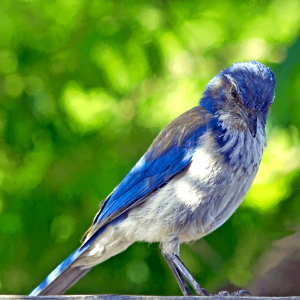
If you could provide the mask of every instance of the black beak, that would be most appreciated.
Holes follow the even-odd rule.
[[[256,109],[252,109],[249,114],[247,114],[242,110],[241,110],[245,120],[248,126],[249,130],[253,137],[254,138],[256,137],[257,131],[257,114],[255,110]]]
[[[248,118],[248,126],[251,133],[254,139],[256,137],[257,131],[257,113],[255,112],[251,112]]]

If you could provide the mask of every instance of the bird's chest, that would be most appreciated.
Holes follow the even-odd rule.
[[[187,228],[188,233],[186,237],[182,237],[183,240],[196,239],[211,232],[223,224],[233,213],[241,203],[249,190],[257,172],[264,146],[264,141],[259,137],[255,141],[251,136],[252,140],[245,139],[244,144],[238,146],[238,152],[232,149],[233,155],[239,156],[235,160],[235,164],[231,164],[229,159],[222,153],[222,149],[214,150],[214,147],[200,147],[196,150],[191,164],[187,172],[182,181],[178,180],[177,190],[178,199],[186,204],[186,209],[193,212],[190,217],[192,221],[188,223],[192,225]]]

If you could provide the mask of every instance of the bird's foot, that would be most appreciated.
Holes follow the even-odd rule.
[[[241,290],[239,291],[235,291],[237,292],[230,293],[227,291],[221,291],[217,294],[215,295],[218,296],[222,296],[220,297],[227,296],[243,296],[243,294],[250,294],[248,295],[252,296],[250,292],[246,290]]]
[[[194,290],[196,291],[196,292],[198,296],[212,296],[211,294],[199,285],[199,288]]]

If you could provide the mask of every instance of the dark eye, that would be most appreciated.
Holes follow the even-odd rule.
[[[231,94],[234,99],[238,98],[237,97],[237,93],[235,89],[234,88],[231,90]]]

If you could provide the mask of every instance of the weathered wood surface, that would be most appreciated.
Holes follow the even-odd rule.
[[[42,296],[34,297],[30,296],[14,295],[0,295],[0,300],[120,300],[180,300],[220,300],[222,297],[222,300],[283,300],[300,300],[300,297],[251,297],[249,296],[237,297],[225,296],[227,297],[212,296],[206,297],[192,296],[188,297],[180,296],[150,296],[128,295],[75,295],[53,296]]]

